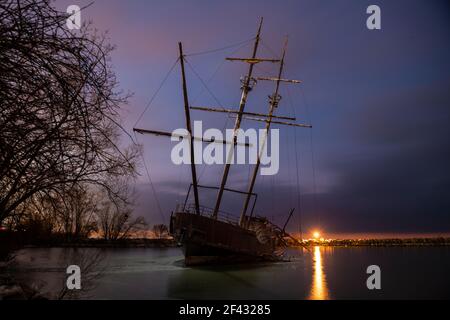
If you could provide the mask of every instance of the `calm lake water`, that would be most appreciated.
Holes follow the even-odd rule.
[[[65,284],[67,265],[78,264],[82,270],[82,283],[83,289],[78,298],[109,299],[411,299],[450,298],[450,247],[384,248],[337,248],[315,247],[310,250],[290,250],[291,262],[286,262],[240,266],[197,268],[184,267],[182,262],[183,256],[179,248],[159,249],[69,249],[65,248],[25,249],[18,252],[12,273],[15,278],[28,284],[32,284],[44,292],[57,294]],[[366,268],[374,264],[381,267],[381,290],[369,291],[366,286],[367,275]]]

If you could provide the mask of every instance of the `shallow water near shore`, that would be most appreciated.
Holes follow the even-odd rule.
[[[56,297],[64,287],[67,279],[66,268],[70,265],[80,265],[82,288],[75,297],[83,299],[439,299],[450,298],[450,247],[387,247],[382,248],[366,247],[340,248],[336,247],[312,247],[308,249],[290,249],[287,254],[291,261],[283,262],[233,266],[197,267],[193,268],[183,266],[183,254],[179,248],[135,248],[117,249],[73,248],[28,248],[17,252],[15,262],[9,272],[19,282],[35,287],[49,296]],[[366,284],[369,275],[365,272],[369,265],[378,265],[381,269],[381,290],[368,290]]]

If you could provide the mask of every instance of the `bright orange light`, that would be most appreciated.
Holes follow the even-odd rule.
[[[316,231],[314,231],[313,234],[314,239],[319,239],[320,237],[320,232]]]

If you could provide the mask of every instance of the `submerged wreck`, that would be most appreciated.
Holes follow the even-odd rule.
[[[261,261],[280,261],[288,240],[302,244],[288,234],[285,229],[295,210],[291,210],[288,218],[283,227],[278,226],[269,221],[266,217],[256,216],[254,212],[257,196],[253,191],[261,162],[259,151],[257,160],[246,191],[238,190],[227,187],[227,180],[231,165],[230,161],[226,162],[219,186],[206,186],[198,184],[194,148],[194,140],[200,140],[204,143],[214,143],[233,144],[227,155],[227,159],[231,158],[238,142],[237,135],[243,120],[264,122],[267,133],[272,123],[277,124],[310,128],[311,126],[292,122],[295,118],[274,115],[281,99],[279,88],[282,83],[299,83],[301,81],[282,79],[287,42],[282,51],[281,58],[261,58],[257,56],[261,36],[262,18],[254,42],[251,56],[246,58],[225,58],[229,61],[236,61],[245,63],[248,67],[246,75],[241,78],[241,87],[242,93],[238,110],[209,107],[194,107],[189,104],[185,72],[185,57],[181,43],[179,43],[179,61],[181,69],[182,86],[187,136],[176,136],[181,139],[188,139],[190,144],[190,161],[192,181],[188,189],[184,205],[178,205],[171,215],[170,222],[170,233],[179,244],[183,247],[186,265],[238,263]],[[192,129],[190,110],[195,110],[224,113],[235,117],[233,141],[225,141],[211,140],[193,136]],[[269,97],[269,106],[267,114],[246,112],[245,108],[248,96],[258,81],[269,81],[274,83],[275,87],[273,92]],[[242,209],[239,215],[228,214],[221,210],[222,199],[225,192],[241,194],[245,198]],[[278,74],[273,77],[257,77],[253,75],[255,65],[260,63],[274,63],[279,65]],[[217,190],[217,195],[214,208],[209,208],[200,204],[199,192],[204,189]],[[169,132],[134,128],[135,132],[142,134],[151,134],[161,136],[174,136]],[[189,202],[193,193],[193,203]],[[263,144],[268,139],[266,134]]]

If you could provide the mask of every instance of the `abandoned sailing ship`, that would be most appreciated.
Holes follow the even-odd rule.
[[[182,85],[186,126],[188,136],[178,138],[190,140],[190,158],[192,182],[188,190],[184,204],[177,207],[171,215],[170,222],[170,233],[179,244],[183,247],[186,265],[264,261],[278,261],[282,255],[282,249],[286,247],[287,239],[302,244],[287,233],[285,229],[294,211],[292,208],[286,222],[282,228],[277,226],[264,217],[255,216],[254,212],[257,196],[253,191],[260,164],[260,152],[246,192],[225,187],[230,169],[230,161],[226,162],[220,186],[202,186],[198,184],[194,154],[194,140],[200,140],[207,143],[220,143],[237,145],[237,133],[243,119],[261,121],[265,123],[266,134],[264,144],[267,137],[267,133],[272,123],[308,128],[312,126],[282,121],[281,120],[296,120],[295,118],[278,116],[274,115],[281,98],[279,91],[280,83],[301,83],[296,80],[288,80],[282,78],[287,41],[283,49],[281,58],[267,59],[257,57],[258,48],[260,41],[262,22],[262,18],[254,42],[251,58],[226,58],[226,60],[243,62],[248,64],[247,75],[241,78],[242,88],[242,94],[238,110],[218,108],[193,107],[189,105],[184,65],[185,59],[181,43],[179,43],[179,60],[181,68]],[[192,136],[190,109],[233,114],[236,119],[234,127],[233,141],[208,140]],[[269,110],[268,114],[245,112],[245,107],[248,95],[258,81],[271,81],[275,83],[274,93],[269,98]],[[240,193],[246,198],[238,221],[220,210],[224,192]],[[263,62],[280,64],[277,76],[272,78],[253,77],[254,65]],[[215,207],[210,209],[199,204],[199,190],[205,188],[218,190]],[[134,128],[136,133],[171,136],[172,133]],[[187,203],[193,190],[194,204]],[[233,146],[227,155],[229,160],[233,152]]]

